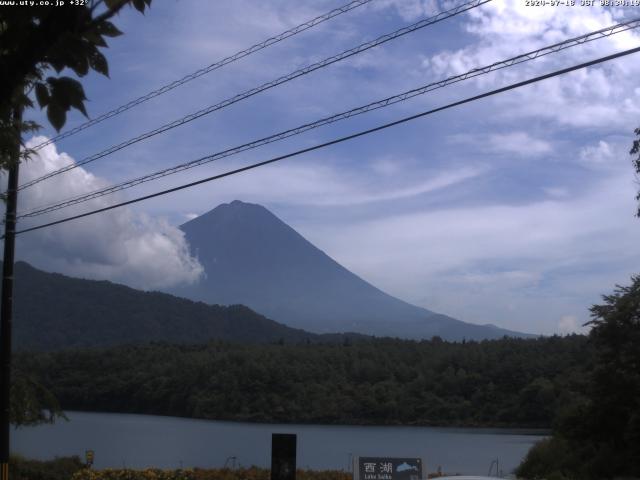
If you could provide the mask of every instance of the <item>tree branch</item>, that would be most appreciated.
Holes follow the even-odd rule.
[[[92,27],[97,24],[107,20],[111,18],[119,12],[126,4],[130,3],[131,0],[120,0],[114,7],[110,8],[105,12],[94,18],[88,25],[88,27]]]

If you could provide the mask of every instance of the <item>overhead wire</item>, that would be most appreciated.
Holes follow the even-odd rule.
[[[283,32],[207,66],[161,87],[118,107],[85,122],[78,126],[37,145],[32,149],[37,151],[45,146],[71,136],[77,133],[122,113],[193,80],[284,40],[340,15],[371,2],[372,0],[354,0],[349,3],[334,9]]]
[[[327,117],[247,143],[190,161],[110,186],[63,200],[44,206],[36,207],[28,211],[19,213],[17,218],[25,218],[38,216],[130,188],[154,180],[240,153],[252,149],[297,135],[313,129],[398,103],[440,88],[472,78],[535,59],[589,42],[640,27],[640,17],[566,40],[478,68],[472,69],[464,73],[446,78],[423,86]]]
[[[380,131],[442,111],[515,89],[584,68],[640,52],[640,47],[636,47],[558,70],[499,88],[436,108],[429,110],[372,128],[299,150],[219,174],[119,203],[80,214],[16,231],[15,234],[21,234],[53,226],[136,203],[227,177],[310,152],[348,141]]]
[[[325,59],[296,70],[290,73],[234,96],[156,128],[73,163],[19,185],[18,190],[22,190],[45,180],[107,156],[134,144],[188,123],[209,114],[222,109],[260,93],[312,72],[348,58],[405,35],[455,16],[489,2],[493,0],[472,0],[458,6],[394,31]]]

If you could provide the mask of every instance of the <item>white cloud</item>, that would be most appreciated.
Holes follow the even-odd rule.
[[[595,166],[596,167],[608,164],[614,156],[612,148],[606,141],[600,140],[597,145],[583,147],[580,152],[579,156],[581,163],[591,166]]]
[[[318,194],[315,198],[309,197],[302,202],[320,206],[348,206],[403,199],[417,196],[440,190],[463,182],[476,177],[484,173],[484,169],[474,168],[464,168],[458,170],[439,172],[431,176],[425,174],[426,180],[419,182],[406,182],[401,187],[395,188],[379,184],[373,186],[344,183],[340,186],[334,180],[333,185],[344,190],[334,195],[326,195],[326,189],[324,194]],[[340,178],[336,174],[335,179]]]
[[[436,14],[440,9],[438,0],[380,0],[374,3],[373,7],[379,9],[394,8],[397,12],[404,20],[409,21],[415,20],[421,17],[427,17]],[[451,2],[441,2],[444,4]]]
[[[461,282],[476,285],[481,285],[485,286],[490,285],[494,285],[498,283],[507,282],[512,286],[529,286],[537,284],[541,277],[540,272],[535,272],[519,270],[511,270],[509,271],[470,273],[462,273],[459,278]]]
[[[530,8],[522,0],[496,0],[471,11],[465,18],[465,29],[477,39],[467,46],[454,50],[439,52],[423,63],[425,67],[441,76],[457,74],[567,39],[619,23],[624,12],[597,6],[586,8]],[[492,113],[505,119],[544,118],[552,120],[562,125],[612,128],[632,124],[638,118],[640,104],[634,81],[640,72],[637,56],[627,57],[534,84],[500,96],[493,101],[501,107],[499,112]],[[625,49],[640,45],[640,38],[635,31],[627,31],[607,38],[591,42],[560,53],[542,57],[514,68],[506,69],[478,77],[472,82],[481,89],[493,88]]]
[[[610,136],[584,145],[580,148],[576,157],[574,160],[576,164],[589,171],[592,171],[594,176],[623,175],[631,178],[631,158],[629,151],[632,141],[632,137]]]
[[[386,157],[384,158],[380,158],[372,161],[370,167],[375,173],[383,175],[388,176],[399,174],[402,172],[403,167],[401,163],[397,161],[392,157]]]
[[[551,197],[555,199],[564,199],[568,198],[570,194],[568,189],[567,188],[559,187],[546,187],[548,188],[543,188],[543,191],[550,197]]]
[[[482,166],[431,168],[426,167],[427,161],[386,157],[379,161],[373,160],[369,163],[363,163],[360,170],[348,170],[341,168],[340,162],[327,159],[323,162],[282,163],[264,168],[257,172],[249,172],[217,183],[214,189],[205,187],[193,189],[182,194],[183,201],[191,205],[207,209],[234,199],[265,204],[283,204],[301,207],[354,207],[359,206],[375,208],[375,204],[397,200],[409,199],[442,191],[452,187],[458,187],[471,180],[485,175],[489,168]],[[180,179],[186,183],[204,176],[201,171],[195,170]],[[173,200],[161,199],[155,204],[171,206]],[[148,187],[148,192],[158,190],[158,184]],[[173,185],[174,181],[166,183],[166,186]],[[241,162],[232,165],[240,166]]]
[[[190,256],[183,232],[161,219],[154,219],[145,214],[139,214],[126,207],[114,210],[44,229],[19,235],[17,239],[17,255],[38,267],[80,277],[111,280],[146,289],[165,287],[197,280],[204,270],[197,260]],[[19,192],[19,213],[54,202],[59,199],[87,192],[108,185],[105,181],[79,167]],[[42,149],[21,167],[21,184],[72,163],[73,159],[64,153],[58,153],[54,144]],[[106,206],[116,200],[112,197],[93,200],[83,205],[62,210],[48,215],[19,221],[20,229],[63,218],[72,214]],[[43,141],[45,137],[36,137],[27,143],[27,148]]]
[[[577,317],[574,315],[563,315],[560,319],[558,323],[558,328],[559,332],[565,334],[580,333],[584,333],[586,329],[583,324],[579,322]]]
[[[525,132],[513,132],[504,134],[493,134],[489,136],[489,146],[495,151],[500,151],[525,156],[536,156],[548,153],[552,150],[551,145],[546,141],[534,138]]]
[[[478,151],[493,153],[504,153],[524,157],[531,157],[543,155],[552,152],[552,145],[547,141],[541,139],[535,138],[529,133],[521,131],[513,131],[508,133],[476,134],[455,134],[449,136],[449,141],[453,143],[458,143],[467,145],[471,145]]]

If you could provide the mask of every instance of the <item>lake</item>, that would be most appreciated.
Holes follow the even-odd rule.
[[[83,458],[86,449],[95,450],[95,468],[116,467],[140,468],[155,466],[161,468],[196,467],[222,467],[226,461],[244,466],[269,467],[271,433],[295,433],[298,437],[298,468],[350,470],[352,456],[422,457],[425,464],[425,471],[432,472],[440,465],[444,472],[466,474],[487,475],[492,460],[498,458],[501,470],[506,474],[515,468],[533,444],[544,437],[544,431],[515,429],[482,429],[376,426],[344,426],[256,424],[200,420],[145,415],[68,412],[69,422],[61,421],[53,425],[20,428],[12,432],[12,452],[32,458],[47,459],[57,456],[78,455]]]

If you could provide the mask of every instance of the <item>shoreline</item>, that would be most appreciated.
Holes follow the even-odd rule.
[[[399,428],[422,429],[454,431],[458,430],[462,433],[498,433],[508,430],[510,434],[541,436],[551,435],[553,429],[541,427],[515,426],[505,425],[491,426],[485,425],[407,424],[381,423],[313,423],[297,421],[283,422],[201,418],[197,417],[182,417],[182,416],[145,413],[108,411],[84,410],[75,410],[69,409],[62,411],[66,414],[89,414],[112,415],[121,415],[135,417],[143,417],[172,419],[193,422],[205,422],[234,425],[263,426],[271,425],[277,428],[295,425],[307,427],[328,427],[337,428],[341,427],[350,428],[357,427],[380,428]],[[55,423],[65,423],[65,419],[59,419]]]

